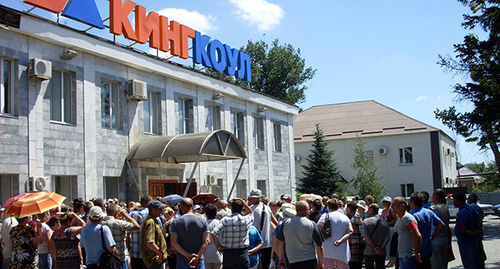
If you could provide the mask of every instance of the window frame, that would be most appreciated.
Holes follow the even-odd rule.
[[[144,133],[150,134],[154,134],[161,135],[161,102],[160,104],[161,97],[161,93],[150,89],[147,89],[147,100],[143,101],[143,125],[144,123],[143,129]]]
[[[194,100],[191,98],[183,97],[179,97],[178,100],[178,106],[179,128],[179,134],[195,133],[194,132]]]
[[[121,129],[121,112],[120,114],[121,106],[121,95],[120,93],[122,89],[122,83],[111,80],[106,79],[102,79],[101,82],[101,127],[105,128],[114,129],[118,130]],[[109,115],[105,115],[104,102],[104,94],[103,92],[105,83],[110,85],[108,94],[109,94],[110,105],[109,108]],[[108,116],[107,125],[106,127],[104,122],[105,116]],[[113,118],[115,123],[117,124],[113,125]],[[113,86],[117,87],[113,90]],[[115,94],[112,93],[115,91]],[[113,103],[116,102],[116,104]]]
[[[52,77],[50,80],[50,89],[51,93],[50,104],[50,120],[54,122],[70,124],[76,124],[76,102],[75,100],[76,96],[75,73],[71,71],[67,70],[54,68],[52,71]],[[55,102],[55,95],[56,91],[54,83],[56,82],[55,78],[57,77],[56,73],[60,74],[59,75],[60,87],[57,92],[60,97],[58,102],[59,106]],[[70,81],[66,83],[65,75],[68,75]],[[70,87],[69,91],[64,87],[69,85]],[[69,93],[70,95],[69,97],[65,96]],[[57,107],[58,111],[53,110]]]
[[[280,122],[276,121],[274,121],[273,124],[273,132],[274,148],[274,152],[281,152],[283,151],[282,140],[282,135],[281,128],[282,124]]]
[[[13,59],[0,56],[0,91],[0,115],[15,116],[16,114],[16,104],[15,100],[16,90],[16,71],[17,61]],[[9,62],[9,72],[7,75],[7,90],[5,84],[5,69],[4,62]]]
[[[414,192],[415,188],[414,183],[408,183],[404,184],[401,184],[401,193],[402,197],[409,197]],[[409,190],[411,189],[411,193]],[[411,188],[408,188],[410,187],[411,185]]]
[[[254,116],[254,143],[254,147],[255,149],[264,150],[265,148],[265,136],[264,117]]]
[[[206,126],[208,131],[220,130],[222,128],[221,125],[221,106],[214,104],[209,104],[207,107],[207,121]]]
[[[233,133],[238,139],[243,146],[245,145],[244,140],[245,142],[245,123],[244,125],[245,117],[244,112],[240,111],[233,111]]]
[[[414,163],[413,152],[413,148],[411,147],[402,147],[404,148],[399,148],[399,164],[402,165],[411,165]],[[408,150],[409,148],[409,152],[407,152]]]

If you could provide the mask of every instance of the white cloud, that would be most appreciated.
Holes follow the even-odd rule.
[[[265,0],[230,0],[228,1],[236,7],[235,13],[242,19],[249,22],[252,25],[257,25],[259,31],[265,31],[269,30],[273,28],[280,23],[280,19],[284,16],[284,11],[279,5],[270,3]]]
[[[448,98],[440,96],[419,96],[414,100],[418,102],[426,100],[433,102],[444,102],[448,101]]]
[[[417,102],[422,101],[428,99],[428,96],[420,96],[416,98],[416,100]]]
[[[193,29],[202,33],[206,33],[211,30],[216,30],[217,28],[215,25],[216,17],[209,15],[204,15],[195,10],[189,11],[185,9],[171,8],[164,8],[166,9],[159,10],[158,13],[166,17],[170,20],[174,20]]]

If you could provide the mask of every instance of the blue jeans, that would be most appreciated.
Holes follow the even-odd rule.
[[[184,260],[177,259],[177,262],[176,269],[187,269],[191,268],[188,261]],[[205,265],[204,260],[200,260],[195,267],[195,269],[205,269]]]
[[[50,254],[48,253],[44,254],[39,254],[38,257],[38,268],[41,269],[51,269],[52,267],[52,259]]]
[[[399,260],[399,269],[416,269],[417,263],[416,258],[412,256],[413,257],[401,258]]]
[[[224,250],[223,255],[223,269],[248,269],[250,264],[248,252],[248,249],[244,248],[246,249],[228,249]]]
[[[120,265],[120,269],[128,269],[128,266],[126,261],[123,261],[121,267]]]

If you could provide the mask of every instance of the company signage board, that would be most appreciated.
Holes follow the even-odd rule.
[[[226,74],[251,82],[251,73],[250,56],[219,41],[177,22],[159,14],[153,11],[147,12],[146,8],[128,0],[110,0],[110,33],[117,35],[121,35],[130,40],[143,44],[149,42],[150,47],[184,59],[189,59],[189,39],[192,39],[193,55],[193,62]],[[105,28],[94,0],[25,0],[23,2],[54,13],[60,13],[64,16],[100,29]],[[128,18],[133,10],[135,14],[135,30]]]

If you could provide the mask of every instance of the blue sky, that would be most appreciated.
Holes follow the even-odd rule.
[[[459,160],[464,163],[494,160],[491,153],[481,151],[471,143],[467,143],[435,119],[433,112],[435,108],[446,108],[453,104],[464,110],[468,108],[468,104],[455,103],[451,85],[465,81],[463,76],[447,73],[436,64],[439,55],[453,55],[453,44],[460,43],[468,32],[461,27],[462,16],[468,9],[455,0],[398,0],[360,1],[316,0],[308,1],[286,0],[223,0],[205,1],[137,0],[133,2],[145,7],[149,11],[155,11],[236,48],[243,46],[250,40],[263,40],[269,43],[278,37],[281,43],[288,43],[299,49],[307,65],[317,69],[315,78],[307,83],[306,102],[299,106],[305,109],[315,105],[368,100],[374,100],[425,123],[443,130],[456,140]],[[108,0],[95,0],[104,19],[108,16]],[[10,0],[3,4],[23,10],[32,7],[17,0]],[[62,18],[62,22],[79,29],[87,29],[87,26]],[[92,30],[89,32],[111,38],[108,30]],[[34,13],[53,19],[53,14],[36,9]],[[138,47],[150,51],[147,46]],[[121,38],[122,43],[131,43]]]

